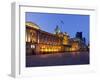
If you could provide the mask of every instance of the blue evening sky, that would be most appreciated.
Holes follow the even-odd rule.
[[[26,12],[26,21],[30,21],[37,24],[37,26],[38,24],[40,28],[45,31],[52,33],[54,33],[54,29],[55,29],[57,25],[59,26],[62,32],[67,32],[70,36],[71,37],[75,37],[76,32],[81,32],[83,33],[83,37],[87,38],[86,39],[87,44],[89,41],[89,15],[82,15],[76,14],[78,15],[74,14],[55,14],[51,13],[53,14],[49,13],[40,13]]]

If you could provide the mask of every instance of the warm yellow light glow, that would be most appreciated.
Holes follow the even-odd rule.
[[[42,47],[41,45],[40,51],[43,52],[59,52],[61,50],[61,46],[53,46],[43,45]]]
[[[40,29],[40,27],[38,25],[31,22],[26,22],[25,25],[28,26],[32,27],[36,29]]]
[[[27,42],[30,42],[31,38],[30,40],[30,35],[28,35]]]

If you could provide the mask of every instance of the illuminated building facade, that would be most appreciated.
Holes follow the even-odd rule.
[[[37,54],[52,53],[60,52],[73,51],[79,51],[80,49],[80,41],[76,39],[75,41],[75,39],[71,39],[69,35],[65,32],[66,33],[62,33],[59,28],[59,26],[56,26],[54,35],[53,33],[51,33],[41,30],[39,26],[38,25],[31,22],[26,22],[26,54],[28,55],[33,54]]]

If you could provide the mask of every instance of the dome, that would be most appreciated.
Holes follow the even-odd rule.
[[[24,25],[32,27],[36,29],[40,29],[40,27],[36,24],[32,22],[26,22],[26,24]]]

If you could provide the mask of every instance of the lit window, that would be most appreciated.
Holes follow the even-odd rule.
[[[35,48],[35,45],[31,45],[31,48]]]

